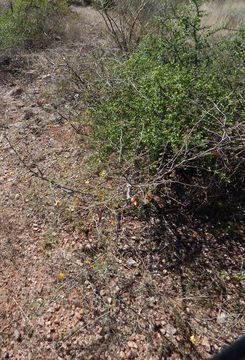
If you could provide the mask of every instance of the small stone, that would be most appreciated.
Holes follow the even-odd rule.
[[[22,338],[21,333],[16,329],[14,332],[14,337],[16,341],[21,342]]]
[[[220,312],[217,316],[217,323],[222,324],[224,324],[227,320],[227,314],[224,312]]]
[[[177,329],[171,325],[169,324],[167,325],[166,326],[166,332],[167,334],[172,336],[176,334],[177,333]]]
[[[164,335],[166,334],[166,329],[165,328],[161,328],[160,331],[161,334]]]
[[[137,262],[132,258],[129,258],[127,262],[127,265],[131,267],[133,267],[137,266]]]
[[[131,348],[136,349],[138,348],[137,344],[133,341],[128,341],[127,345]]]
[[[51,335],[50,334],[46,336],[46,340],[49,342],[51,342],[53,339]]]

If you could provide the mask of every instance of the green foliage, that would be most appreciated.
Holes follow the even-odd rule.
[[[51,33],[55,34],[55,30],[57,27],[58,18],[67,10],[67,4],[65,0],[56,1],[46,0],[15,0],[13,3],[13,12],[9,9],[2,12],[0,16],[0,49],[6,49],[13,48],[17,46],[21,46],[39,44],[46,40],[50,39]]]
[[[181,7],[174,16],[167,19],[158,19],[159,33],[147,36],[138,49],[130,58],[121,64],[115,66],[113,77],[117,79],[107,87],[103,88],[103,97],[94,109],[93,116],[96,132],[96,139],[100,147],[100,153],[105,156],[111,153],[120,153],[120,159],[133,159],[141,153],[147,153],[152,161],[158,160],[166,147],[173,156],[182,150],[183,157],[190,156],[202,152],[218,144],[225,128],[228,133],[236,123],[244,118],[244,107],[243,88],[245,53],[244,48],[244,30],[237,33],[235,37],[223,39],[217,38],[201,29],[201,20],[202,14],[197,2],[193,2],[193,6]],[[206,156],[203,164],[208,170],[216,171],[217,159],[211,154]],[[239,146],[234,136],[234,147]]]

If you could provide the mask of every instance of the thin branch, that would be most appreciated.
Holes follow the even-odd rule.
[[[38,167],[36,164],[36,168],[39,170],[37,171],[33,170],[33,168],[29,166],[26,162],[21,156],[10,140],[8,136],[5,131],[4,136],[4,137],[8,144],[15,154],[24,167],[25,168],[35,177],[52,185],[57,189],[64,191],[70,195],[74,195],[76,193],[83,194],[81,190],[68,187],[64,185],[58,183],[53,179],[46,177],[43,173]]]

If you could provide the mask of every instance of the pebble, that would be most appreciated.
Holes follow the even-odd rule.
[[[14,336],[15,340],[18,340],[16,341],[21,342],[22,338],[21,334],[18,330],[17,328],[14,332]]]
[[[128,347],[135,349],[139,348],[138,347],[138,345],[133,341],[128,341],[127,346],[128,344]]]
[[[137,262],[132,258],[129,258],[127,262],[127,265],[131,267],[133,267],[137,266]]]

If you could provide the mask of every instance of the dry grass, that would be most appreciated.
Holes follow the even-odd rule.
[[[207,15],[204,19],[204,22],[206,26],[222,27],[226,27],[230,29],[236,29],[245,24],[245,2],[242,0],[217,0],[215,1],[209,1],[203,4],[203,9]]]

